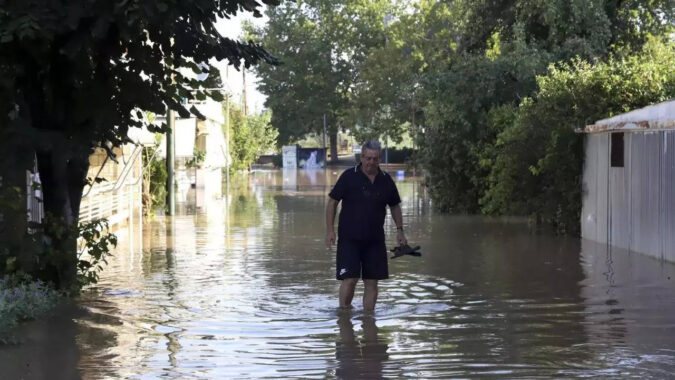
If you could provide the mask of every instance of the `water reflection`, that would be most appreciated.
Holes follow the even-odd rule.
[[[340,379],[350,379],[365,378],[374,379],[383,378],[383,366],[388,357],[387,353],[388,347],[386,340],[382,339],[378,336],[378,329],[373,315],[365,315],[361,317],[362,329],[362,336],[359,340],[355,334],[351,311],[343,311],[338,314],[339,339],[336,344],[335,353],[337,364],[335,376]]]
[[[79,377],[78,364],[80,357],[80,351],[75,337],[79,335],[78,326],[69,316],[82,314],[71,303],[59,307],[52,316],[20,327],[17,333],[21,340],[21,345],[0,346],[0,379],[75,379]],[[86,336],[82,337],[86,340]]]
[[[391,280],[383,281],[376,315],[365,315],[358,304],[349,315],[336,312],[338,283],[333,279],[334,253],[323,248],[325,198],[340,171],[320,170],[312,174],[297,170],[294,174],[278,171],[258,172],[239,178],[222,199],[212,200],[197,214],[155,219],[143,226],[142,245],[120,246],[98,284],[83,295],[78,307],[60,311],[46,329],[37,324],[25,325],[24,346],[0,348],[0,368],[12,368],[17,377],[40,378],[63,365],[64,378],[146,378],[366,378],[547,377],[668,377],[675,369],[675,304],[671,301],[675,285],[675,266],[638,255],[614,251],[575,239],[532,233],[523,219],[436,215],[420,182],[408,179],[398,182],[409,240],[423,247],[424,256],[393,259],[390,265]],[[390,219],[385,229],[394,231]]]
[[[605,370],[608,375],[618,376],[624,375],[626,366],[648,369],[654,378],[671,378],[675,367],[675,350],[673,343],[673,332],[675,328],[675,320],[672,294],[675,289],[675,266],[621,249],[612,248],[587,240],[582,240],[582,263],[585,275],[581,293],[586,305],[584,327],[589,338],[588,344],[598,357],[609,364]],[[616,342],[607,346],[607,341]]]

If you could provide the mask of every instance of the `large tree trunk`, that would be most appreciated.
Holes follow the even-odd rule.
[[[0,150],[3,154],[3,158],[0,162],[0,274],[4,271],[11,273],[15,271],[23,271],[29,273],[36,267],[37,260],[28,234],[28,216],[26,207],[28,194],[27,183],[27,172],[33,169],[35,163],[33,149],[21,139],[17,139],[11,126],[0,132]]]
[[[23,245],[28,226],[28,220],[26,210],[26,171],[24,167],[10,164],[0,167],[0,207],[0,250],[0,274],[3,268],[8,271],[15,269],[24,269],[22,263],[22,253],[25,252]]]
[[[48,151],[39,151],[37,155],[39,172],[42,185],[44,212],[46,217],[45,224],[45,233],[50,240],[54,257],[52,257],[57,276],[55,280],[59,289],[70,290],[75,285],[77,272],[77,229],[82,192],[84,186],[86,182],[86,176],[89,165],[88,154],[81,152],[70,155],[56,148]]]

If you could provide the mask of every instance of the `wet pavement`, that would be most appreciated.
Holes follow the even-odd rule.
[[[325,198],[338,172],[318,170],[309,172],[258,171],[233,182],[223,199],[210,201],[205,209],[184,208],[187,213],[171,218],[158,217],[143,226],[143,231],[120,231],[121,245],[103,273],[99,284],[87,290],[76,303],[61,306],[50,318],[22,326],[18,333],[24,344],[0,348],[0,378],[91,379],[144,379],[167,378],[194,379],[246,378],[434,378],[617,377],[668,378],[675,371],[675,265],[572,238],[533,232],[525,219],[438,215],[419,182],[409,178],[398,179],[408,240],[422,246],[423,257],[403,257],[390,261],[391,280],[382,282],[378,306],[374,316],[361,311],[359,285],[352,312],[338,312],[336,295],[339,284],[334,279],[334,253],[323,247]],[[395,227],[387,219],[388,242],[393,244]]]

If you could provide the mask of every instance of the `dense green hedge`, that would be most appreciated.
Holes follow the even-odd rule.
[[[581,128],[598,120],[675,97],[675,43],[652,37],[639,52],[622,56],[615,55],[602,62],[594,63],[577,58],[565,63],[550,65],[547,74],[536,77],[537,91],[530,97],[525,97],[517,106],[509,103],[493,106],[482,112],[482,118],[476,117],[484,127],[478,128],[469,124],[464,130],[451,123],[446,129],[433,128],[426,135],[426,165],[432,177],[432,190],[437,204],[449,211],[478,211],[489,214],[507,214],[528,215],[537,221],[553,225],[562,233],[578,234],[581,205],[581,181],[584,154],[583,145],[584,134],[575,133],[575,129]],[[457,113],[448,112],[446,120],[462,121],[467,112]]]

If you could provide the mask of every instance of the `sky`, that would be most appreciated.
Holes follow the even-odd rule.
[[[223,36],[234,39],[239,39],[242,33],[242,21],[246,20],[250,21],[259,26],[264,25],[266,21],[266,17],[260,18],[255,18],[249,13],[241,13],[230,19],[221,19],[216,25],[217,29]],[[223,82],[233,95],[234,100],[240,103],[242,98],[243,80],[241,71],[237,71],[234,67],[230,66],[228,70],[226,69],[228,65],[224,62],[214,62],[213,64],[220,69]],[[256,86],[257,78],[252,71],[246,71],[246,80],[247,102],[249,113],[260,112],[264,106],[265,96],[256,90]]]

